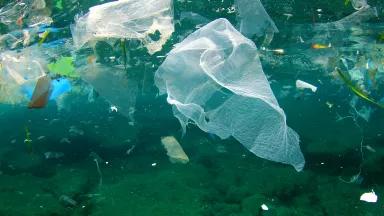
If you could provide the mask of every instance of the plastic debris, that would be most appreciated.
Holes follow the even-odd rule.
[[[45,0],[20,0],[16,1],[12,1],[8,4],[0,8],[0,22],[6,25],[10,30],[20,28],[24,26],[35,27],[35,26],[51,24],[53,21],[50,16],[51,12],[47,6]]]
[[[91,7],[86,15],[79,17],[75,20],[75,24],[71,26],[71,30],[75,47],[79,49],[88,41],[92,41],[110,38],[121,39],[138,39],[142,40],[147,48],[149,53],[152,54],[162,49],[162,47],[174,31],[173,20],[173,9],[171,0],[120,0]],[[150,38],[158,34],[160,36],[156,39]]]
[[[215,134],[223,139],[232,136],[257,156],[274,161],[289,164],[299,171],[303,169],[305,161],[299,146],[299,135],[286,125],[286,117],[275,98],[262,69],[258,51],[254,43],[242,35],[225,19],[218,19],[208,24],[190,35],[175,47],[169,54],[155,74],[155,82],[161,94],[168,94],[167,100],[173,107],[174,114],[181,124],[185,133],[187,123],[192,121],[201,129],[206,132]]]
[[[313,85],[308,83],[301,80],[297,80],[296,83],[296,88],[299,89],[303,90],[304,89],[309,89],[313,92],[316,92],[317,91],[317,87]]]
[[[115,106],[113,104],[110,108],[110,111],[113,112],[117,112],[118,110],[119,109]]]
[[[266,204],[262,204],[261,207],[262,210],[267,211],[269,210],[268,206]]]
[[[133,115],[134,109],[131,107],[134,107],[136,103],[136,97],[138,93],[138,81],[133,78],[129,80],[127,74],[124,69],[102,65],[97,63],[88,65],[78,68],[78,71],[82,79],[89,83],[97,92],[111,104],[112,104],[118,108],[118,111],[128,118],[133,122]]]
[[[61,57],[61,58],[56,61],[56,62],[48,64],[47,67],[51,73],[67,77],[72,78],[78,78],[79,76],[75,71],[75,69],[73,63],[73,57]]]
[[[259,37],[265,35],[265,33],[277,33],[278,31],[277,27],[264,8],[260,0],[235,0],[235,4],[237,8],[238,12],[238,16],[240,21],[239,28],[240,32],[248,37],[255,35]]]
[[[352,5],[355,10],[360,10],[366,7],[368,7],[367,1],[365,0],[351,0]]]
[[[37,82],[36,86],[33,93],[32,98],[29,104],[28,103],[28,108],[41,108],[45,107],[48,102],[50,95],[51,89],[51,79],[49,76],[45,75],[45,76],[39,78]]]
[[[378,199],[378,197],[373,190],[370,192],[364,193],[360,196],[360,200],[363,201],[372,203],[376,203]]]
[[[180,163],[185,164],[189,162],[189,158],[188,157],[179,143],[173,136],[166,136],[168,137],[163,137],[161,138],[161,142],[164,147],[167,151],[167,155],[169,156],[169,160],[173,163]]]
[[[48,92],[40,92],[45,93],[49,100],[53,100],[72,89],[69,81],[63,78],[53,79],[48,85],[49,77],[42,79],[43,76],[48,76],[46,66],[50,58],[51,58],[55,55],[60,54],[63,49],[58,47],[50,49],[42,48],[38,46],[30,46],[18,51],[5,51],[0,53],[0,103],[13,104],[23,104],[29,102],[33,98],[33,92],[36,90],[42,90],[43,85],[45,82],[45,90]],[[42,81],[38,84],[39,78]]]

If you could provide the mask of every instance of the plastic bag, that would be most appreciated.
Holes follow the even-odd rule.
[[[117,107],[118,111],[133,121],[133,114],[136,101],[136,96],[138,92],[138,82],[134,79],[128,79],[127,74],[124,69],[114,68],[97,63],[81,66],[78,70],[80,75],[83,80],[92,85],[95,90],[112,105]]]
[[[292,165],[299,171],[303,169],[305,161],[299,146],[299,135],[286,125],[286,117],[275,98],[262,69],[256,46],[253,42],[242,35],[225,19],[217,19],[193,33],[174,48],[155,74],[155,82],[161,94],[168,94],[167,100],[173,107],[174,114],[179,120],[185,132],[186,125],[191,121],[204,131],[218,136],[223,139],[232,136],[257,156],[274,161]]]
[[[142,40],[147,48],[149,53],[152,54],[159,51],[174,31],[173,20],[173,10],[171,0],[119,0],[121,1],[110,2],[90,8],[89,13],[81,17],[77,18],[75,24],[71,26],[71,30],[75,47],[80,48],[89,41],[99,40],[105,38],[114,38],[137,39]]]
[[[1,8],[0,9],[0,22],[6,25],[10,29],[18,29],[26,25],[30,27],[33,27],[41,25],[50,25],[53,21],[51,17],[51,10],[47,6],[45,0],[20,0],[18,1],[12,1],[8,4]]]
[[[1,67],[0,74],[0,103],[13,104],[18,104],[23,103],[31,99],[33,100],[33,92],[37,89],[46,89],[49,87],[44,87],[43,83],[48,83],[47,79],[41,79],[41,83],[38,84],[38,80],[47,75],[47,65],[50,58],[58,53],[62,48],[42,48],[38,46],[25,47],[20,51],[7,51],[0,53],[0,63]],[[69,81],[65,79],[54,79],[50,84],[48,98],[46,99],[54,100],[59,96],[69,91],[71,88]],[[37,86],[39,85],[43,88]]]
[[[1,86],[0,99],[1,97],[0,103],[13,104],[17,104],[25,102],[29,99],[28,96],[28,91],[30,95],[31,95],[37,81],[40,77],[45,75],[45,69],[42,67],[46,64],[46,60],[32,47],[29,47],[22,50],[22,52],[12,51],[5,51],[0,54],[1,74]]]
[[[241,33],[248,37],[255,35],[259,37],[264,36],[266,32],[271,33],[277,33],[278,31],[277,27],[264,8],[260,0],[235,0],[235,4],[238,11],[238,15],[240,20],[239,29]]]

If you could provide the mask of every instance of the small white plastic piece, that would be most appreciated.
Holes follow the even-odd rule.
[[[113,112],[117,112],[118,110],[119,109],[115,106],[113,104],[110,108],[110,111]]]
[[[166,150],[169,157],[170,162],[173,163],[178,163],[185,164],[189,162],[189,158],[188,157],[179,143],[176,139],[175,137],[171,136],[161,137],[161,142]]]
[[[262,204],[261,207],[262,210],[267,211],[269,210],[268,206],[266,204]]]
[[[360,200],[363,201],[372,203],[376,203],[378,199],[378,197],[373,190],[370,192],[365,193],[360,196]]]
[[[313,85],[308,83],[301,80],[297,80],[296,83],[296,88],[299,89],[309,89],[313,92],[316,92],[317,91],[317,87]]]

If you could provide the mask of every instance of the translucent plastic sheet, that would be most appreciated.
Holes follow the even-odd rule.
[[[17,29],[22,27],[26,25],[30,27],[34,27],[40,25],[50,25],[53,21],[51,17],[50,18],[51,12],[47,5],[45,0],[19,0],[17,1],[12,1],[8,4],[1,8],[0,9],[0,22],[8,26],[9,29]]]
[[[215,134],[224,139],[232,136],[257,156],[274,161],[293,165],[297,171],[302,170],[305,162],[299,146],[299,135],[286,125],[286,117],[275,98],[261,67],[257,49],[254,43],[242,35],[225,19],[217,19],[193,33],[173,49],[155,74],[155,81],[161,94],[168,94],[167,101],[173,105],[174,114],[179,120],[185,132],[186,125],[191,121],[204,131]]]
[[[71,29],[75,47],[79,48],[89,41],[99,40],[105,38],[114,38],[139,39],[143,41],[150,54],[159,51],[174,31],[172,1],[170,0],[121,0],[103,4],[90,8],[89,13],[81,17],[77,18],[75,24],[71,26]]]
[[[96,63],[83,66],[78,69],[81,78],[87,82],[92,85],[95,90],[112,105],[117,107],[118,111],[133,121],[133,114],[135,106],[136,101],[136,97],[138,93],[138,82],[134,79],[129,79],[124,69],[114,68]]]
[[[34,46],[27,47],[21,50],[9,51],[0,52],[0,103],[13,104],[19,104],[24,103],[30,99],[35,88],[38,79],[48,73],[47,64],[54,58],[62,53],[66,50],[65,46],[59,46],[48,48],[43,48],[36,45]],[[51,99],[55,99],[60,95],[70,90],[69,84],[65,90],[61,89],[59,92],[58,90],[63,87],[61,85],[65,82],[61,82],[60,85],[55,85],[58,88],[53,88],[58,92]]]
[[[266,32],[270,33],[274,33],[279,32],[275,24],[266,11],[263,6],[260,0],[235,0],[235,4],[237,8],[240,22],[239,27],[240,32],[248,37],[255,35],[259,37],[264,36]]]
[[[12,51],[5,51],[0,54],[1,71],[0,73],[2,85],[1,86],[2,91],[0,93],[2,99],[0,103],[9,103],[13,104],[22,102],[22,101],[26,100],[25,95],[23,92],[27,89],[33,90],[34,87],[38,78],[46,74],[43,65],[45,65],[46,61],[43,56],[38,54],[34,48],[25,48],[22,52]]]

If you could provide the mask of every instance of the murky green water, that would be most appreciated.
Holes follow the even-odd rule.
[[[300,146],[306,161],[304,170],[298,173],[290,166],[258,158],[233,138],[223,140],[212,134],[205,133],[193,124],[189,124],[185,136],[164,95],[160,96],[152,78],[170,50],[201,25],[202,18],[182,20],[182,12],[193,12],[210,21],[222,17],[237,25],[236,13],[230,11],[235,2],[227,0],[191,1],[174,0],[175,31],[160,52],[150,55],[140,46],[138,41],[128,41],[124,46],[129,54],[124,68],[123,61],[110,61],[111,55],[123,60],[122,48],[103,41],[96,44],[94,49],[52,51],[57,59],[61,56],[74,56],[75,71],[92,59],[90,53],[95,53],[98,62],[109,67],[125,71],[128,80],[136,80],[138,88],[133,92],[120,92],[120,102],[125,100],[125,95],[135,95],[135,108],[126,112],[115,112],[104,91],[98,91],[78,77],[70,77],[71,90],[56,100],[51,101],[42,109],[27,109],[28,102],[10,104],[0,100],[0,215],[195,215],[277,215],[281,216],[290,215],[384,215],[384,112],[382,108],[354,94],[350,87],[333,72],[334,61],[354,55],[358,49],[364,58],[362,68],[370,58],[375,63],[378,71],[368,95],[380,104],[384,94],[384,79],[380,70],[384,62],[382,51],[384,39],[383,4],[380,0],[367,2],[376,9],[378,16],[361,23],[347,25],[346,29],[332,29],[323,27],[318,23],[328,23],[342,19],[355,11],[348,1],[312,0],[262,0],[264,6],[280,31],[266,48],[271,51],[259,52],[264,72],[279,103],[287,117],[287,124],[300,135]],[[49,34],[41,47],[58,39],[71,39],[70,25],[76,14],[85,14],[90,7],[107,1],[74,0],[64,1],[46,0],[46,6],[51,12],[49,16],[54,20],[51,26],[61,30]],[[179,141],[189,158],[189,164],[171,163],[161,142],[162,136],[173,136]],[[317,92],[298,90],[294,85],[299,78],[318,87]],[[360,196],[374,190],[379,200],[374,203],[360,201]],[[2,35],[25,28],[25,24],[14,29],[1,24]],[[316,49],[310,47],[314,44],[328,46],[332,42],[332,48]],[[259,48],[263,43],[264,37],[252,38]],[[8,45],[1,44],[1,52],[11,49]],[[11,1],[0,1],[1,7]],[[270,210],[261,210],[262,203]],[[279,53],[276,49],[284,49],[284,54]],[[13,50],[24,50],[23,45]],[[35,46],[40,39],[37,35]]]

